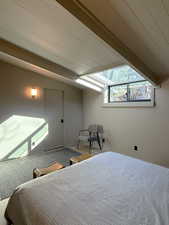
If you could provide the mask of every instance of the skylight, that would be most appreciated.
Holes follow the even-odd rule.
[[[100,92],[104,90],[104,88],[110,85],[115,85],[127,83],[131,82],[144,81],[145,81],[144,77],[141,76],[141,75],[128,65],[123,65],[116,67],[106,70],[99,72],[94,73],[81,76],[80,79],[78,79],[75,81],[82,85]]]
[[[125,65],[121,66],[110,69],[95,73],[89,75],[87,76],[98,81],[103,84],[108,85],[113,85],[117,84],[130,82],[142,80],[146,80],[144,78],[128,65]]]
[[[123,65],[106,70],[82,76],[75,81],[80,84],[87,87],[104,93],[104,104],[107,104],[115,106],[119,106],[128,105],[125,103],[130,103],[131,108],[135,105],[140,106],[154,106],[154,89],[151,83],[148,81],[132,68],[128,65]]]
[[[95,85],[91,82],[89,82],[84,79],[77,79],[76,82],[83,86],[87,87],[94,90],[98,92],[101,92],[103,90],[97,85]]]

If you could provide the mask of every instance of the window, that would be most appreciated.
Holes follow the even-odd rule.
[[[112,85],[108,86],[108,103],[119,102],[149,102],[151,101],[152,93],[152,86],[149,82],[144,80],[145,81],[141,81],[129,82],[124,84]]]
[[[126,84],[123,85],[111,86],[108,87],[108,102],[126,102],[128,99],[127,92],[129,91],[127,90],[128,88]]]
[[[128,65],[123,65],[114,68],[91,74],[86,75],[81,77],[82,80],[90,82],[93,85],[97,86],[104,94],[104,106],[153,106],[154,104],[154,88],[150,82],[148,81],[132,68]]]

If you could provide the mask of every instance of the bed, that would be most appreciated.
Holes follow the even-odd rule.
[[[9,201],[6,211],[6,217],[15,225],[169,225],[169,169],[152,164],[116,153],[110,152],[102,153],[82,162],[24,184],[17,188]]]

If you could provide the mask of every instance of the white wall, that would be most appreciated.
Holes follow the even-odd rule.
[[[117,152],[132,156],[169,167],[169,80],[163,84],[161,88],[156,89],[156,106],[153,108],[102,108],[102,96],[94,92],[90,91],[84,91],[83,100],[84,123],[84,127],[86,127],[92,123],[99,123],[104,125],[106,136],[111,144],[111,150]],[[134,144],[139,146],[138,152],[131,149]]]
[[[66,146],[73,145],[77,142],[78,130],[82,128],[82,91],[77,88],[57,81],[43,76],[33,72],[25,70],[10,64],[5,63],[0,61],[0,122],[2,122],[10,116],[15,114],[16,115],[31,116],[36,117],[40,117],[44,118],[44,102],[43,89],[46,88],[60,90],[64,91],[64,140]],[[30,95],[30,87],[37,87],[39,91],[39,97],[36,99],[32,99]]]

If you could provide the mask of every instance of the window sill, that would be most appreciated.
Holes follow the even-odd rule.
[[[129,102],[113,103],[104,103],[102,106],[102,107],[107,108],[130,108],[145,107],[154,107],[155,105],[153,101],[149,102]]]

